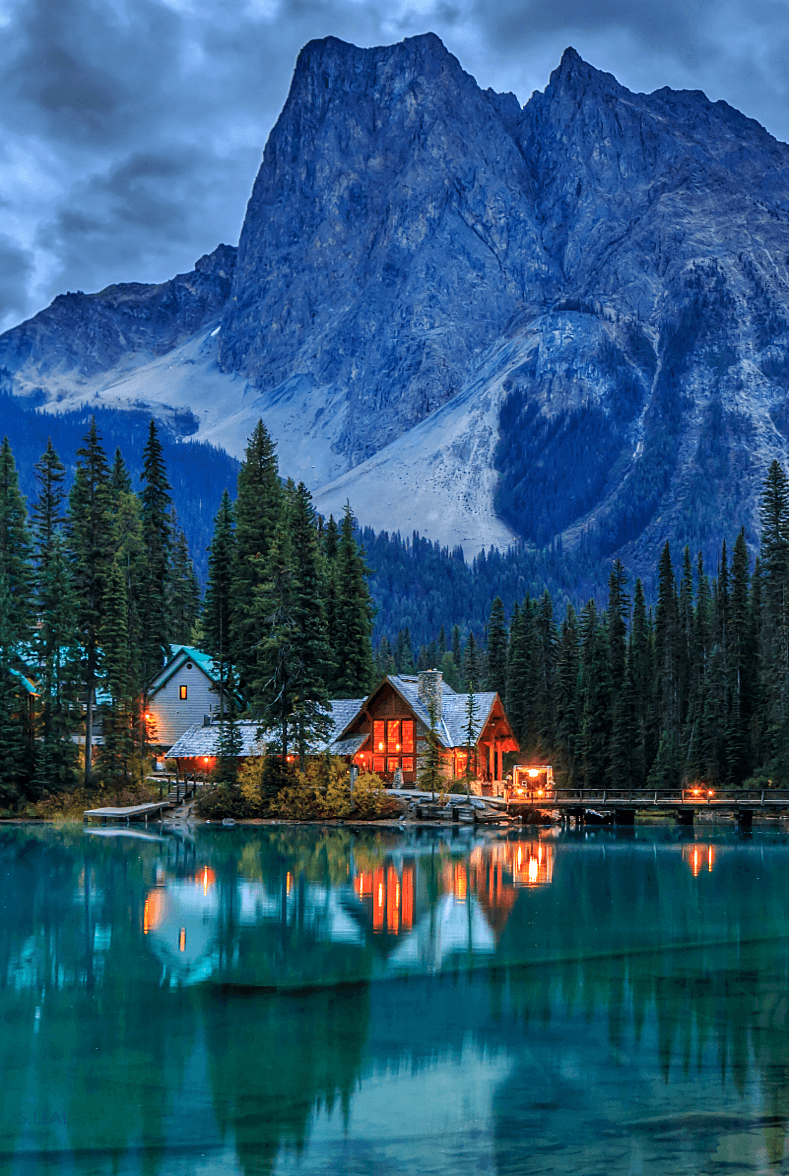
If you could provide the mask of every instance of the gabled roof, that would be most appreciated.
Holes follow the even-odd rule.
[[[15,678],[25,693],[32,696],[38,696],[38,692],[33,682],[18,670],[9,667],[9,672],[11,676]]]
[[[218,755],[221,730],[221,724],[213,724],[206,726],[202,724],[195,724],[183,733],[167,753],[167,758],[188,758],[213,757]],[[236,723],[236,728],[242,745],[237,753],[239,757],[264,756],[266,747],[265,739],[259,737],[260,723],[256,720],[243,720]]]
[[[374,697],[386,682],[391,686],[426,727],[430,728],[430,718],[426,706],[419,697],[419,675],[388,675],[366,699],[349,701],[335,700],[331,704],[334,712],[338,717],[342,714],[341,707],[345,706],[349,708],[347,720],[334,737],[336,745],[346,741],[348,729],[357,717],[365,702]],[[467,741],[468,709],[468,694],[458,694],[442,679],[441,684],[441,721],[436,725],[439,742],[446,748],[465,746]],[[474,695],[473,745],[477,744],[497,698],[496,692],[482,692]],[[354,754],[346,750],[335,754]]]
[[[150,684],[148,693],[149,697],[158,692],[181,667],[188,661],[192,661],[214,685],[219,685],[220,681],[219,669],[207,653],[193,647],[175,644],[170,646],[171,650],[171,657],[165,665],[154,678]]]
[[[444,747],[459,747],[466,744],[468,694],[458,694],[442,679],[441,684],[441,720],[437,725],[437,736]],[[419,697],[419,675],[390,675],[386,679],[399,693],[426,727],[430,728],[430,717],[426,706]],[[474,695],[474,745],[479,740],[497,696],[495,692],[483,692]]]

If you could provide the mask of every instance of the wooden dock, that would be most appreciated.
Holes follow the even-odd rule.
[[[742,828],[750,828],[756,815],[789,816],[789,789],[754,790],[732,789],[715,790],[700,787],[684,789],[554,789],[531,793],[508,801],[508,811],[516,815],[526,809],[545,809],[558,810],[562,816],[584,823],[589,814],[595,819],[604,815],[610,817],[614,824],[633,825],[636,811],[661,811],[675,815],[680,824],[692,825],[696,814],[714,812],[732,814]]]
[[[108,807],[83,811],[83,821],[86,825],[91,818],[101,818],[103,825],[110,821],[124,821],[128,824],[132,821],[144,821],[147,825],[149,817],[161,816],[162,812],[172,806],[173,802],[168,799],[161,801],[126,807]]]

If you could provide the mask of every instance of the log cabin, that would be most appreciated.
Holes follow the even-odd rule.
[[[472,747],[472,777],[490,784],[504,780],[503,757],[509,752],[517,752],[519,748],[500,698],[496,692],[482,692],[473,696],[473,713],[469,740],[469,695],[456,693],[444,680],[440,670],[427,670],[415,675],[388,675],[365,700],[349,700],[342,704],[346,709],[340,713],[338,702],[332,704],[335,717],[335,733],[329,750],[346,757],[361,770],[375,772],[391,785],[397,777],[406,786],[415,784],[427,746],[427,736],[431,725],[429,706],[433,703],[442,775],[448,778],[464,776],[466,769],[467,743]],[[344,727],[336,721],[347,717]]]

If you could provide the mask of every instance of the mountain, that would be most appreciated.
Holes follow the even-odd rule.
[[[650,564],[665,538],[708,550],[723,522],[756,533],[759,490],[770,460],[789,458],[789,151],[754,121],[697,91],[634,94],[568,49],[546,87],[522,107],[514,96],[481,90],[433,34],[366,50],[329,38],[306,45],[299,57],[287,101],[267,143],[236,251],[222,245],[187,274],[159,286],[117,286],[93,295],[65,295],[33,319],[0,336],[1,388],[56,412],[87,403],[152,411],[172,426],[239,456],[259,415],[278,442],[281,469],[311,486],[320,510],[339,512],[347,497],[363,523],[381,530],[416,531],[467,552],[514,541],[619,554],[637,568]]]

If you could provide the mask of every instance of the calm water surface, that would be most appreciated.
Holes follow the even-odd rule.
[[[194,837],[30,827],[0,830],[0,1176],[59,1173],[222,1174],[558,1174],[709,1174],[789,1172],[789,843],[781,833],[745,839],[717,832],[683,840],[671,831],[566,835],[352,833],[346,830],[199,830]]]

